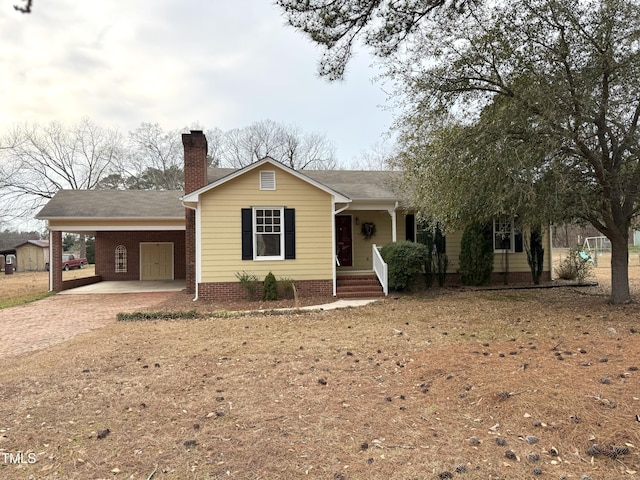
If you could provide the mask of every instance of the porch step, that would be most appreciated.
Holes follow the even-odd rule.
[[[337,279],[337,297],[342,298],[372,298],[385,296],[382,287],[375,274],[364,274],[360,275],[339,276]]]

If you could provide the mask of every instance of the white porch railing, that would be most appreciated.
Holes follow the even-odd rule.
[[[384,294],[388,296],[388,266],[384,261],[376,245],[373,243],[372,248],[373,268],[382,286]]]

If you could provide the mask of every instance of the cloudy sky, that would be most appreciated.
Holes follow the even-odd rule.
[[[70,0],[34,0],[33,13],[28,16],[14,11],[12,5],[18,1],[6,0],[0,8],[0,89],[1,93],[0,128],[5,129],[18,122],[26,121],[75,123],[84,115],[104,127],[116,127],[123,132],[131,131],[142,122],[158,123],[168,131],[197,123],[206,128],[233,129],[266,119],[298,126],[304,131],[323,133],[335,147],[339,161],[346,165],[373,146],[388,129],[392,120],[391,113],[383,108],[387,97],[384,85],[372,81],[376,72],[366,51],[362,50],[350,67],[345,82],[331,83],[317,77],[318,49],[299,33],[287,27],[279,9],[268,0],[147,0],[102,2]]]

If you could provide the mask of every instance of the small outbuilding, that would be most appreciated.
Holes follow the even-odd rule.
[[[49,260],[49,240],[29,240],[15,247],[16,262],[15,269],[22,272],[29,271],[45,271],[46,269],[45,265]]]

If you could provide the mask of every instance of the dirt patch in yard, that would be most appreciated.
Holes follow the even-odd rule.
[[[362,308],[271,316],[266,315],[194,320],[113,323],[58,346],[4,360],[0,380],[0,474],[1,478],[242,479],[532,479],[631,479],[640,476],[640,305],[609,306],[600,287],[502,291],[436,290],[412,297],[390,298]]]

